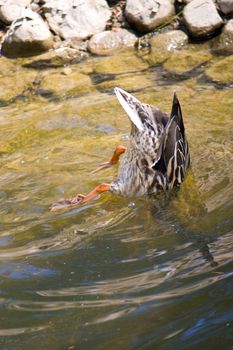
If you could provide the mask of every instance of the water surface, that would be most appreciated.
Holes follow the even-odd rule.
[[[128,52],[113,58],[98,58],[65,68],[39,70],[23,67],[23,62],[1,59],[1,78],[5,85],[0,89],[0,211],[1,215],[0,238],[0,269],[1,273],[0,294],[1,307],[0,326],[0,350],[51,349],[55,350],[144,349],[233,349],[233,343],[233,257],[233,167],[232,131],[233,123],[233,85],[212,83],[205,75],[205,65],[180,76],[168,74],[162,66],[150,67],[145,57]],[[86,193],[101,182],[110,182],[116,177],[117,169],[110,169],[98,174],[90,174],[98,164],[109,159],[115,147],[120,144],[127,145],[130,123],[113,94],[113,86],[119,86],[135,94],[140,100],[157,105],[162,111],[170,112],[173,92],[176,91],[181,103],[191,151],[192,168],[180,190],[153,198],[124,199],[107,193],[98,200],[82,206],[55,213],[49,211],[50,204],[62,197],[68,197],[80,192]],[[221,58],[213,58],[207,65]]]

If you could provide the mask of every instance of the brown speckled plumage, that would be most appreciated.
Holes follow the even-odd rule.
[[[179,101],[175,93],[173,100],[172,109],[170,117],[155,107],[147,104],[142,103],[133,96],[121,89],[116,88],[115,91],[120,103],[129,115],[131,120],[131,133],[129,143],[126,151],[121,160],[117,179],[110,184],[110,191],[114,193],[129,197],[137,196],[155,193],[159,190],[167,190],[180,185],[184,178],[187,169],[190,163],[190,158]]]
[[[118,146],[113,154],[110,162],[102,163],[94,172],[107,168],[117,163],[121,154],[125,152],[121,159],[117,179],[110,184],[102,184],[97,187],[86,195],[80,194],[72,198],[62,200],[52,205],[51,210],[54,211],[65,208],[70,206],[82,204],[99,197],[103,192],[110,191],[113,193],[128,197],[140,196],[155,193],[161,190],[164,191],[171,189],[175,186],[179,186],[183,180],[190,163],[190,159],[180,105],[175,93],[173,100],[172,109],[170,117],[155,107],[147,104],[143,104],[132,95],[119,88],[115,88],[116,95],[120,103],[128,115],[131,121],[131,133],[129,143],[127,149],[123,146]]]

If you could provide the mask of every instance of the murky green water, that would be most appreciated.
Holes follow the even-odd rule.
[[[22,67],[22,61],[7,61],[1,57],[0,120],[0,211],[1,215],[0,238],[0,300],[1,304],[0,325],[0,350],[66,350],[187,349],[233,349],[233,185],[233,148],[233,92],[231,84],[215,83],[206,77],[203,66],[192,64],[191,69],[180,67],[173,72],[164,66],[150,67],[146,55],[134,56],[132,52],[112,58],[97,58],[77,65],[43,71]],[[107,194],[98,200],[78,208],[56,213],[49,212],[49,206],[63,196],[68,197],[80,192],[86,193],[101,182],[110,182],[117,175],[117,169],[110,169],[98,174],[89,174],[98,164],[108,159],[118,144],[127,144],[130,123],[112,93],[113,86],[119,86],[131,92],[143,101],[154,104],[169,113],[173,91],[177,92],[181,102],[191,150],[192,168],[179,192],[153,198],[126,199]],[[222,57],[204,61],[208,68]]]

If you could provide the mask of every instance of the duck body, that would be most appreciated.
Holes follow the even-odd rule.
[[[132,95],[119,88],[115,88],[116,95],[120,103],[126,112],[131,122],[131,132],[129,142],[127,149],[123,146],[118,146],[114,152],[110,161],[100,165],[93,173],[110,167],[118,163],[119,156],[122,155],[121,161],[119,167],[117,179],[109,184],[101,184],[86,195],[80,194],[68,199],[63,199],[52,205],[51,211],[54,211],[76,205],[84,204],[91,200],[98,198],[104,192],[108,191],[126,197],[133,197],[154,194],[160,191],[164,191],[169,190],[176,186],[179,186],[184,179],[187,170],[190,164],[190,156],[183,121],[181,109],[176,93],[174,95],[170,117],[155,107],[147,104],[142,103]]]
[[[155,107],[147,104],[142,103],[133,96],[121,89],[116,88],[115,91],[119,101],[131,120],[131,132],[128,147],[120,162],[117,179],[110,184],[110,191],[121,196],[130,197],[146,195],[168,190],[180,185],[184,178],[187,170],[190,164],[190,156],[183,121],[181,109],[177,96],[174,94],[171,113],[170,117]]]

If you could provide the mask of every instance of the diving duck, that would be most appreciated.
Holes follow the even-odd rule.
[[[78,195],[73,198],[62,200],[52,206],[51,210],[55,210],[74,205],[85,203],[90,200],[95,199],[102,193],[108,191],[126,197],[133,197],[154,194],[161,190],[165,191],[180,185],[184,178],[190,163],[190,157],[181,110],[180,103],[175,93],[174,95],[170,117],[154,106],[140,102],[137,98],[120,88],[114,90],[119,102],[127,114],[131,122],[131,132],[129,142],[127,149],[123,146],[118,146],[114,152],[110,161],[100,165],[94,172],[110,167],[118,163],[120,156],[124,153],[120,162],[117,179],[110,184],[102,184],[86,195]]]

